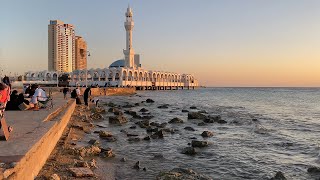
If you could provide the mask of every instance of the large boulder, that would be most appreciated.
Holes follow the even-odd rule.
[[[167,172],[161,172],[157,175],[156,180],[211,180],[213,179],[209,177],[201,174],[197,173],[190,169],[176,168],[175,168]]]
[[[197,112],[189,112],[188,115],[188,119],[199,119],[203,120],[207,119],[207,116],[201,113]]]
[[[119,116],[110,116],[109,119],[109,123],[114,124],[123,124],[128,122],[127,118],[121,115],[117,115]]]
[[[203,137],[212,137],[213,136],[213,132],[209,131],[202,131],[204,132],[200,135]]]
[[[204,141],[192,140],[191,145],[193,147],[199,147],[199,148],[208,146],[210,144],[206,141]]]
[[[183,123],[183,120],[179,118],[175,117],[177,118],[174,118],[167,123],[171,123],[169,124],[173,123]]]

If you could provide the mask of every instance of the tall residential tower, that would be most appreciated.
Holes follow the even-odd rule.
[[[75,70],[83,70],[87,68],[87,45],[84,39],[80,36],[76,36],[75,45],[75,56],[76,54],[75,63]]]
[[[67,72],[71,72],[76,69],[75,68],[75,35],[74,26],[70,24],[64,24],[62,21],[58,20],[50,20],[50,24],[48,26],[48,70],[50,71]]]

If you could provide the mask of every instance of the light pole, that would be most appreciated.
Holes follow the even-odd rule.
[[[88,57],[86,61],[86,76],[85,74],[86,80],[86,87],[88,87],[87,77],[88,73],[87,71],[88,71],[87,65],[88,63],[89,56],[91,56],[89,51],[87,51],[87,55]]]

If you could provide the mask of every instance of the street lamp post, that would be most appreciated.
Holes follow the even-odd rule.
[[[89,56],[91,56],[89,51],[87,51],[87,55],[88,57],[86,63],[86,76],[85,74],[86,80],[86,87],[88,87],[87,77],[88,75],[88,71],[87,73],[88,69],[87,67]]]

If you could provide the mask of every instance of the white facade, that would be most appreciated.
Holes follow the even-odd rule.
[[[51,20],[49,25],[48,26],[48,70],[50,71],[67,72],[72,72],[75,68],[75,33],[73,25],[69,24],[64,24],[62,21],[58,20]]]
[[[116,64],[120,65],[116,67],[111,67],[102,69],[78,70],[71,72],[63,73],[59,73],[55,71],[27,72],[26,74],[27,81],[31,81],[34,83],[43,83],[47,82],[56,85],[58,77],[64,74],[68,74],[70,80],[69,85],[74,86],[78,85],[81,86],[87,85],[112,86],[122,87],[133,86],[142,89],[176,89],[185,87],[190,88],[199,87],[198,82],[192,74],[182,74],[169,72],[153,71],[143,69],[140,65],[140,56],[134,53],[132,45],[132,32],[134,24],[132,17],[133,16],[132,9],[128,6],[126,14],[126,20],[124,24],[126,31],[126,48],[124,51],[124,60],[118,60]],[[123,68],[121,65],[123,62]]]

